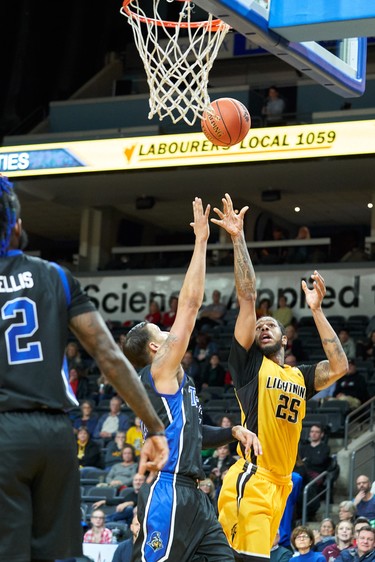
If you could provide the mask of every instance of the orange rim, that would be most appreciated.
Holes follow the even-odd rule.
[[[162,20],[157,20],[152,18],[141,16],[131,10],[130,6],[133,0],[123,0],[123,8],[127,15],[132,18],[138,20],[143,23],[150,23],[155,25],[173,28],[179,27],[184,29],[189,28],[205,28],[214,32],[222,30],[226,24],[220,19],[216,19],[211,21],[187,22],[177,22]],[[176,0],[182,2],[186,0]]]

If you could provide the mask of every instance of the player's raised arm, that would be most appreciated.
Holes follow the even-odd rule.
[[[327,361],[322,361],[318,363],[315,373],[315,388],[319,391],[329,386],[348,372],[348,360],[337,335],[327,319],[322,309],[321,305],[326,292],[325,282],[322,276],[315,270],[311,277],[313,281],[313,286],[311,290],[303,279],[302,284],[302,288],[306,296],[306,301],[310,308],[318,331],[320,336],[323,348],[327,357]]]
[[[237,340],[245,349],[249,349],[254,340],[255,334],[256,312],[255,306],[256,302],[256,279],[254,270],[245,240],[244,229],[244,217],[248,209],[247,205],[238,212],[234,210],[232,200],[228,193],[222,200],[223,204],[223,210],[214,207],[214,211],[218,215],[218,219],[211,219],[211,221],[225,230],[231,237],[234,250],[234,267],[236,291],[240,309],[236,324],[234,333]]]
[[[209,220],[210,204],[204,210],[201,198],[196,197],[193,203],[193,209],[194,221],[190,224],[194,230],[195,238],[194,251],[179,294],[177,311],[175,320],[165,341],[158,350],[153,360],[152,367],[152,374],[155,380],[168,379],[175,379],[177,370],[186,351],[196,321],[197,315],[203,301],[206,270],[206,253],[209,234]]]

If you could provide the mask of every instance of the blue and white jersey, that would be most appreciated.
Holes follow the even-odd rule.
[[[0,259],[0,411],[29,410],[47,408],[62,410],[72,408],[77,402],[68,381],[65,365],[65,347],[67,342],[69,319],[79,314],[95,310],[94,306],[70,272],[56,264],[23,254],[20,250],[13,250]]]
[[[150,365],[140,371],[140,377],[145,387],[152,404],[166,428],[166,434],[170,451],[169,459],[162,472],[186,476],[196,479],[201,479],[205,477],[202,467],[201,455],[202,441],[202,410],[193,381],[185,373],[179,389],[175,394],[162,394],[157,391],[150,371]],[[148,428],[143,428],[146,437]]]

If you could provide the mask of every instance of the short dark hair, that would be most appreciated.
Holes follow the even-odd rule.
[[[320,433],[324,433],[324,427],[322,423],[320,422],[313,422],[310,427],[310,431],[312,427],[318,427],[318,429],[322,432]]]
[[[149,322],[145,321],[138,324],[131,329],[126,336],[123,346],[123,350],[125,355],[133,365],[135,368],[142,368],[151,362],[147,346],[150,340],[150,334],[148,328]]]
[[[355,519],[354,524],[355,525],[361,523],[365,523],[369,525],[370,525],[370,523],[369,519],[364,516],[359,516]]]

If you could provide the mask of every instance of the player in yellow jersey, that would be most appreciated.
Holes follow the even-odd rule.
[[[293,367],[284,364],[284,351],[287,341],[284,327],[274,319],[266,316],[256,320],[256,278],[244,237],[243,223],[248,207],[235,211],[230,197],[227,193],[223,199],[223,211],[215,208],[218,218],[211,220],[229,233],[233,242],[235,280],[239,309],[228,363],[241,411],[243,425],[257,434],[262,445],[263,454],[257,457],[245,455],[243,450],[239,448],[240,459],[230,468],[222,487],[218,503],[220,521],[237,560],[242,561],[263,562],[270,558],[270,550],[277,531],[292,484],[291,475],[297,456],[297,449],[306,408],[306,401],[317,392],[329,386],[345,374],[348,369],[347,359],[336,334],[323,313],[321,306],[326,291],[323,277],[315,270],[312,276],[313,284],[312,289],[302,280],[302,288],[316,324],[327,359],[316,364]]]

